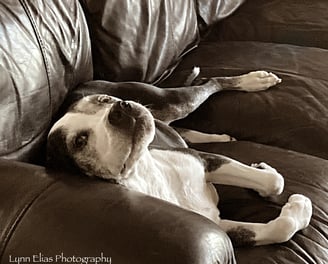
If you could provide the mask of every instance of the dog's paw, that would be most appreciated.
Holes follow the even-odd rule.
[[[243,75],[242,74],[239,84],[240,90],[248,92],[255,92],[265,90],[269,88],[282,82],[282,79],[281,79],[277,76],[275,74],[264,71],[256,71]]]
[[[275,242],[281,243],[289,240],[296,232],[305,228],[309,225],[311,219],[312,213],[312,203],[310,199],[303,195],[299,194],[294,194],[289,197],[288,202],[284,205],[278,218],[271,222],[273,223],[275,231]]]
[[[288,202],[283,207],[281,212],[280,217],[291,217],[295,219],[297,224],[296,226],[298,230],[300,230],[308,226],[309,225],[312,214],[312,204],[311,200],[307,197],[303,195],[299,194],[294,194],[289,197]]]
[[[283,192],[284,186],[284,179],[282,175],[278,173],[276,169],[275,169],[269,165],[263,162],[262,162],[258,164],[256,163],[252,164],[251,166],[258,169],[262,170],[266,173],[263,176],[264,185],[265,187],[264,188],[260,190],[256,190],[262,197],[266,197],[275,195],[279,195]]]

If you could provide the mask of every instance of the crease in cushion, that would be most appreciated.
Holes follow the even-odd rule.
[[[302,152],[328,159],[328,82],[327,71],[328,51],[323,49],[293,46],[294,45],[251,42],[228,42],[216,43],[208,42],[203,44],[195,51],[188,55],[163,86],[172,83],[172,80],[179,80],[193,64],[201,67],[201,77],[222,76],[228,76],[241,74],[260,69],[274,72],[283,79],[282,83],[266,91],[254,93],[234,92],[222,92],[213,96],[197,110],[184,120],[175,123],[175,125],[203,131],[209,133],[226,133],[240,140],[247,140]]]
[[[150,83],[154,83],[166,75],[170,73],[170,69],[174,68],[183,55],[198,44],[198,36],[197,17],[193,0],[180,1],[168,0],[159,1],[155,0],[148,1],[140,0],[101,0],[97,1],[87,0],[83,0],[82,3],[89,25],[92,42],[92,47],[94,63],[94,79],[98,79],[112,81],[138,81]]]
[[[0,47],[0,73],[1,77],[0,98],[0,156],[5,158],[33,162],[38,162],[36,155],[44,140],[52,119],[68,92],[79,83],[92,79],[92,66],[89,35],[83,12],[78,1],[29,1],[19,0],[12,1],[6,0],[0,2],[0,34],[1,38]]]
[[[218,27],[213,29],[211,36],[212,39],[231,40],[251,40],[281,43],[286,43],[305,46],[311,46],[324,48],[328,48],[328,27],[327,4],[326,0],[307,1],[289,0],[271,0],[267,1],[259,0],[253,0],[251,1],[246,1],[237,12],[230,17],[220,23]]]
[[[197,12],[206,24],[208,26],[209,26],[227,17],[233,13],[237,8],[245,2],[245,0],[237,0],[233,1],[225,0],[196,0],[197,6]]]

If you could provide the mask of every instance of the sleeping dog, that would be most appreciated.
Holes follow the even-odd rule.
[[[283,191],[284,183],[283,177],[273,168],[265,163],[254,164],[248,166],[225,156],[201,152],[191,149],[183,142],[183,147],[162,149],[150,146],[155,134],[155,125],[158,119],[167,125],[190,114],[211,95],[220,91],[229,89],[250,92],[265,90],[282,81],[276,75],[263,71],[256,71],[244,75],[232,77],[218,77],[201,80],[201,84],[188,87],[161,89],[151,85],[139,83],[119,83],[91,82],[87,85],[96,91],[100,84],[109,86],[105,89],[110,94],[96,94],[85,96],[73,104],[64,116],[55,123],[48,136],[48,164],[57,167],[74,168],[87,175],[112,180],[128,188],[169,202],[207,217],[226,231],[235,245],[262,245],[287,241],[298,231],[308,226],[312,213],[311,201],[305,196],[298,194],[292,195],[283,207],[279,216],[268,223],[247,223],[220,219],[217,206],[218,196],[212,184],[226,184],[253,189],[263,196],[279,195]],[[230,137],[226,135],[207,135],[195,131],[179,130],[183,139],[190,142],[217,141],[230,141]]]

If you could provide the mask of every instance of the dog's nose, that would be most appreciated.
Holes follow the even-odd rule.
[[[126,101],[120,101],[120,107],[121,105],[122,109],[129,110],[132,108],[130,103]]]
[[[115,126],[123,128],[125,127],[129,127],[131,122],[132,122],[132,118],[129,113],[131,111],[132,107],[130,103],[123,101],[116,101],[112,106],[108,114],[108,119],[109,123]]]

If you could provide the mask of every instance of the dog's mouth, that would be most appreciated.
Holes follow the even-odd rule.
[[[119,177],[124,177],[130,171],[133,166],[141,156],[144,150],[148,148],[148,146],[154,138],[154,133],[155,129],[154,120],[152,116],[148,110],[140,104],[130,101],[119,101],[114,103],[109,112],[107,117],[110,124],[129,136],[132,137],[132,143],[131,150],[126,159],[123,162]]]

